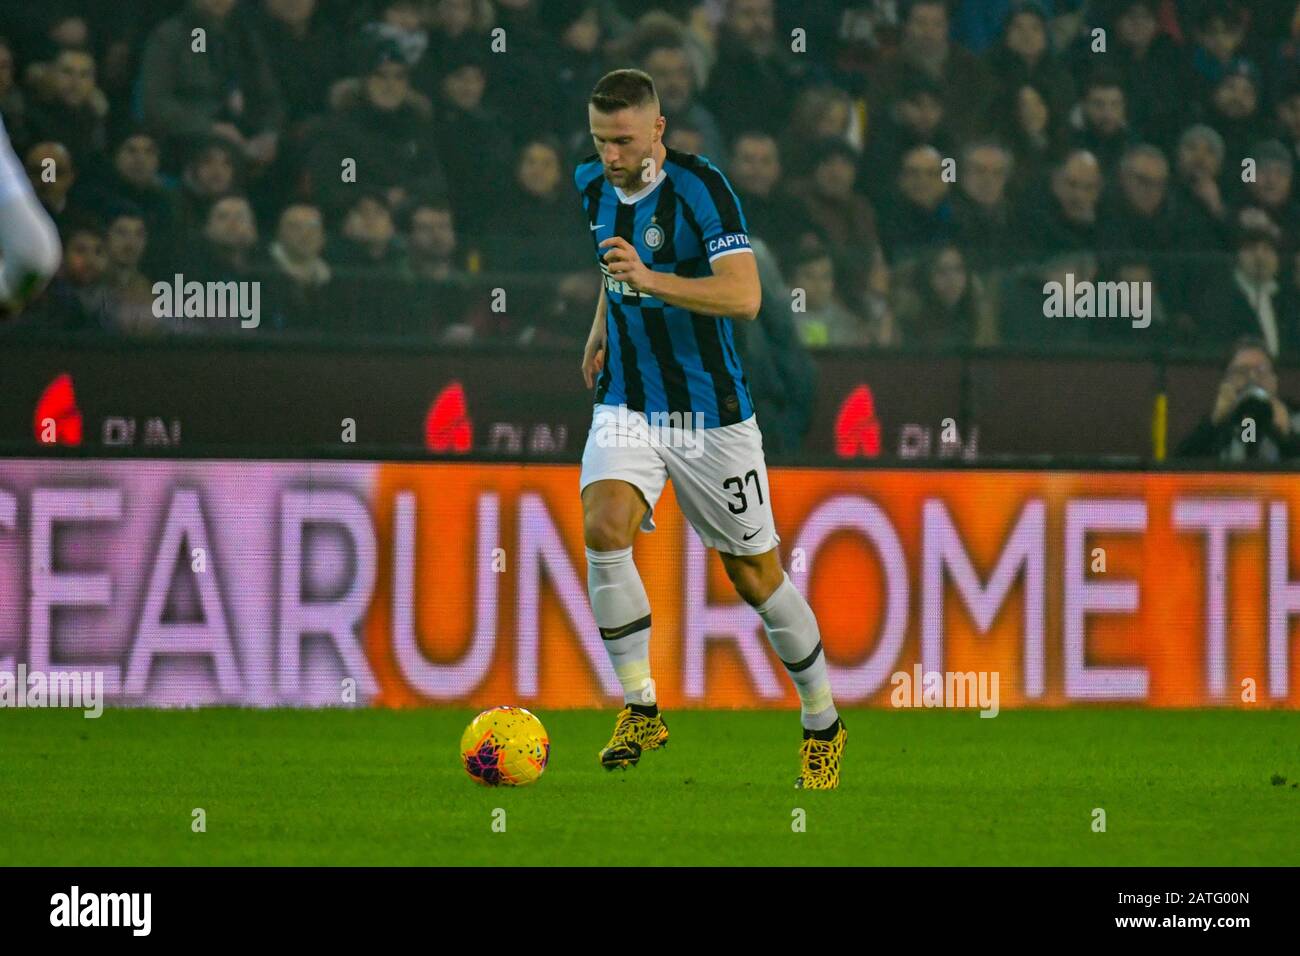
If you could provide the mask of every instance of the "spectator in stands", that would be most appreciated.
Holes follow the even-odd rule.
[[[992,87],[987,67],[971,53],[951,41],[949,12],[945,0],[910,0],[903,15],[900,43],[896,54],[883,60],[870,87],[880,91],[874,103],[885,104],[897,99],[906,76],[924,75],[937,82],[944,93],[944,113],[950,119],[959,135],[966,136],[978,131],[988,113],[987,106]]]
[[[898,195],[894,201],[881,207],[880,233],[885,252],[891,262],[897,263],[936,245],[953,240],[956,234],[953,206],[949,196],[950,182],[943,168],[944,158],[931,146],[917,146],[907,151],[903,156],[897,180]]]
[[[724,17],[717,38],[717,58],[709,78],[705,99],[729,140],[743,130],[761,129],[777,137],[780,133],[782,120],[789,114],[793,95],[806,79],[808,65],[775,33],[775,0],[727,0]]]
[[[1295,229],[1300,222],[1300,206],[1294,186],[1294,159],[1285,146],[1275,140],[1269,140],[1254,145],[1250,151],[1251,156],[1255,161],[1255,173],[1254,180],[1245,184],[1245,202],[1264,211],[1272,221],[1285,228]],[[1293,236],[1287,237],[1293,241],[1298,237]]]
[[[1300,329],[1287,327],[1279,310],[1280,237],[1276,226],[1258,217],[1238,231],[1233,259],[1230,268],[1215,270],[1193,301],[1192,312],[1197,324],[1199,338],[1202,343],[1226,345],[1243,335],[1255,335],[1262,339],[1270,356],[1276,357],[1283,350],[1293,350]]]
[[[1005,99],[1007,94],[1029,83],[1041,91],[1052,114],[1063,115],[1075,101],[1074,82],[1067,67],[1052,50],[1044,6],[1036,0],[1018,0],[1010,5],[1010,10],[1004,22],[1001,45],[989,54],[988,59],[999,98]]]
[[[30,135],[35,139],[59,142],[65,145],[83,168],[90,165],[101,156],[106,146],[107,117],[109,106],[107,99],[96,85],[95,58],[88,50],[67,48],[58,52],[48,72],[48,89],[46,98],[32,105],[27,117]]]
[[[565,272],[592,265],[593,253],[586,222],[573,200],[571,179],[563,174],[560,144],[551,136],[542,136],[527,142],[519,152],[512,181],[503,190],[502,200],[495,204],[494,213],[485,232],[491,238],[485,245],[486,268],[509,272]]]
[[[1181,290],[1193,282],[1203,267],[1181,254],[1184,247],[1207,248],[1213,244],[1213,234],[1193,236],[1195,221],[1182,213],[1170,193],[1168,160],[1160,149],[1150,144],[1138,144],[1129,148],[1121,159],[1116,179],[1117,188],[1104,198],[1101,206],[1099,237],[1102,250],[1132,252],[1140,250],[1146,254],[1165,287]]]
[[[828,141],[837,140],[852,146],[848,139],[852,103],[847,93],[841,89],[826,85],[808,86],[796,97],[790,120],[780,142],[782,167],[787,173],[788,184],[794,185],[811,174],[811,168],[819,157],[822,145]]]
[[[792,232],[792,240],[797,243],[800,237],[810,233],[851,257],[869,259],[876,255],[879,244],[876,229],[876,218],[870,202],[854,189],[858,158],[851,146],[839,139],[830,139],[819,144],[818,158],[812,168],[812,176],[805,184],[792,186],[792,193],[799,209],[799,219]]]
[[[941,348],[991,343],[994,333],[995,315],[981,279],[969,270],[962,252],[957,246],[949,244],[933,248],[919,259],[900,267],[895,277],[893,304],[893,338],[890,344]]]
[[[698,131],[701,139],[699,152],[718,163],[725,157],[725,144],[717,121],[710,110],[697,99],[696,82],[690,56],[681,40],[674,42],[666,39],[651,46],[645,51],[641,66],[654,80],[661,104],[661,111],[667,119],[670,132],[676,123],[689,125]]]
[[[1008,186],[1014,166],[1013,156],[1007,148],[996,142],[985,140],[970,143],[962,152],[957,173],[958,190],[953,202],[957,242],[966,260],[975,271],[982,271],[1009,266],[1018,256],[1023,239],[1013,205],[1008,196]]]
[[[1053,113],[1042,90],[1032,84],[1025,84],[1013,91],[1007,91],[991,111],[999,118],[999,135],[1012,151],[1017,172],[1017,181],[1012,187],[1013,196],[1035,195],[1045,188],[1048,171],[1063,143],[1065,134],[1062,115]]]
[[[1096,250],[1099,243],[1097,220],[1103,181],[1101,169],[1095,157],[1085,150],[1074,150],[1066,155],[1052,172],[1050,194],[1031,208],[1027,215],[1026,235],[1031,236],[1036,251],[1048,255],[1069,250]]]
[[[1295,76],[1279,92],[1275,105],[1275,131],[1279,139],[1285,145],[1294,162],[1300,162],[1300,66],[1297,66]],[[0,108],[4,100],[0,97]],[[0,88],[4,84],[0,80]]]
[[[815,396],[816,369],[807,350],[801,346],[795,321],[792,296],[773,251],[762,238],[754,237],[752,243],[762,290],[762,305],[755,321],[734,325],[735,345],[741,357],[757,413],[763,422],[765,451],[776,455],[796,453],[811,423]]]
[[[328,14],[322,11],[317,0],[263,0],[259,8],[258,32],[262,36],[270,67],[284,100],[286,123],[291,125],[327,108],[327,94],[332,84],[345,75],[344,34]]]
[[[1175,457],[1196,458],[1214,458],[1224,462],[1241,463],[1246,462],[1275,463],[1300,457],[1300,418],[1278,395],[1278,381],[1270,351],[1265,342],[1257,337],[1246,336],[1234,341],[1224,376],[1217,389],[1211,411],[1179,445]]]
[[[863,346],[884,343],[887,330],[884,322],[870,323],[845,305],[836,289],[834,262],[829,252],[823,248],[811,248],[797,254],[790,271],[792,288],[796,293],[803,292],[802,310],[799,299],[795,298],[794,319],[802,345],[811,348],[821,348],[831,346]]]
[[[776,140],[769,134],[759,131],[747,131],[736,138],[726,171],[743,209],[751,235],[765,238],[778,255],[784,255],[792,242],[796,223],[801,217],[795,201],[782,186],[782,164]]]
[[[40,324],[62,331],[103,331],[110,327],[112,310],[109,291],[104,282],[106,263],[102,225],[92,217],[80,215],[65,228],[62,267],[48,287],[46,305],[52,316]]]
[[[381,194],[372,190],[358,193],[355,201],[346,212],[336,245],[329,258],[355,274],[372,274],[378,277],[392,277],[403,258],[402,244],[397,234],[392,213]]]
[[[213,204],[223,197],[239,191],[242,185],[242,172],[235,149],[228,141],[214,137],[196,144],[184,167],[178,201],[178,214],[182,229],[191,236],[205,228]]]
[[[0,36],[0,113],[4,118],[6,130],[14,149],[21,155],[31,141],[26,122],[27,106],[24,94],[16,81],[17,69],[13,48],[7,38]]]
[[[144,118],[171,147],[179,140],[216,136],[230,142],[248,162],[260,166],[274,161],[285,116],[283,101],[259,35],[240,18],[232,15],[238,0],[188,0],[180,13],[161,22],[145,43],[140,79]],[[202,30],[206,51],[200,56],[192,50],[196,30]]]
[[[1203,99],[1218,86],[1225,76],[1239,69],[1249,28],[1249,15],[1245,7],[1234,0],[1218,0],[1218,2],[1204,3],[1193,13],[1193,33],[1195,41],[1189,54],[1194,93]]]
[[[1091,74],[1083,86],[1081,99],[1071,117],[1072,131],[1070,141],[1074,148],[1088,151],[1097,159],[1105,176],[1113,174],[1123,153],[1134,141],[1134,134],[1128,118],[1124,88],[1119,73],[1105,67],[1098,67]]]
[[[416,281],[444,282],[464,276],[465,272],[458,251],[458,241],[451,207],[443,200],[425,200],[414,205],[409,211],[406,232],[406,274]]]
[[[333,271],[323,256],[326,240],[323,216],[319,207],[306,203],[295,203],[285,208],[280,217],[275,238],[269,245],[270,275],[266,299],[271,307],[271,327],[278,330],[297,331],[328,327],[332,324],[326,315],[333,307],[331,286]]]
[[[1105,55],[1122,79],[1128,115],[1133,125],[1149,141],[1162,145],[1173,140],[1180,111],[1182,64],[1178,49],[1169,35],[1160,29],[1160,0],[1120,0],[1112,9],[1113,17],[1103,18],[1103,27],[1111,20],[1109,31],[1113,44]]]
[[[1204,122],[1213,127],[1232,148],[1225,163],[1230,170],[1241,170],[1241,159],[1248,155],[1248,148],[1268,134],[1268,130],[1259,110],[1259,74],[1253,64],[1243,58],[1238,58],[1213,88],[1211,98],[1204,110]]]
[[[666,147],[680,152],[704,155],[704,140],[702,132],[690,122],[679,122],[668,128],[664,140]]]
[[[1223,138],[1212,128],[1202,123],[1185,129],[1178,142],[1175,196],[1181,207],[1185,210],[1192,225],[1188,239],[1208,244],[1199,248],[1218,250],[1227,248],[1229,216],[1221,185],[1225,148]],[[1189,252],[1194,247],[1190,241],[1181,244]]]
[[[104,282],[108,292],[110,315],[113,328],[128,335],[158,331],[158,322],[152,314],[153,296],[151,281],[142,268],[149,240],[146,222],[141,209],[122,206],[110,219],[104,243],[106,265],[104,275]]]
[[[889,195],[894,192],[904,152],[918,146],[932,146],[946,156],[953,155],[956,139],[945,120],[942,90],[936,81],[922,74],[915,74],[905,78],[898,96],[872,125],[868,145],[859,170],[859,181],[867,184],[868,193],[877,204],[888,200]]]
[[[441,80],[433,130],[457,219],[465,231],[476,236],[480,235],[489,210],[495,203],[499,184],[510,179],[510,159],[514,144],[506,138],[508,132],[499,116],[485,105],[489,54],[471,50],[463,50],[447,57],[447,69]],[[426,183],[422,191],[436,192],[435,183]]]
[[[175,193],[163,183],[159,173],[160,156],[157,143],[153,136],[141,128],[129,126],[119,138],[111,152],[111,164],[102,170],[93,184],[94,203],[101,213],[118,204],[125,202],[140,210],[152,242],[171,248],[177,213]]]
[[[185,271],[186,280],[209,281],[238,281],[256,278],[255,252],[259,236],[255,215],[247,199],[241,195],[228,195],[217,200],[211,207],[203,232],[203,240],[198,246],[191,267]]]
[[[73,200],[73,192],[78,180],[78,169],[67,149],[57,142],[36,142],[28,151],[25,157],[25,166],[29,180],[43,207],[57,225],[62,226],[79,213],[79,203]]]
[[[414,190],[442,193],[447,188],[432,122],[432,107],[424,97],[413,92],[409,80],[409,69],[395,46],[382,42],[373,49],[361,82],[334,86],[332,112],[307,132],[310,143],[305,160],[311,198],[330,216],[341,214],[354,200],[358,184],[380,192],[392,209],[400,207]],[[472,159],[473,143],[464,142],[456,144],[468,153],[464,160]]]

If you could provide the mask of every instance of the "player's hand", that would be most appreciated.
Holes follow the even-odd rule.
[[[609,247],[602,257],[611,276],[626,283],[634,292],[652,294],[649,285],[653,280],[654,273],[639,257],[634,247],[622,237],[614,236],[599,242],[599,248]]]
[[[605,343],[603,338],[593,338],[588,339],[584,352],[581,369],[588,390],[593,387],[596,376],[603,370],[605,358]]]

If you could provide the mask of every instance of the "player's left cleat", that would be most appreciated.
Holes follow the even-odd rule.
[[[824,790],[837,789],[839,782],[841,761],[847,738],[847,731],[842,719],[837,718],[833,737],[823,740],[812,736],[813,732],[807,730],[800,750],[801,762],[801,772],[795,783],[795,789]]]

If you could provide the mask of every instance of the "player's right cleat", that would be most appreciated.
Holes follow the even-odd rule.
[[[668,730],[661,714],[650,716],[633,711],[630,707],[625,707],[619,714],[613,734],[608,744],[599,753],[600,764],[608,770],[617,768],[624,769],[637,764],[643,751],[665,747],[669,736]]]

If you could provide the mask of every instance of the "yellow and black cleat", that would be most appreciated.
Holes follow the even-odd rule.
[[[634,712],[629,706],[619,712],[613,735],[608,744],[599,753],[600,764],[608,770],[617,768],[624,769],[637,764],[643,751],[665,747],[669,736],[668,730],[661,714],[650,716]]]
[[[811,732],[807,731],[800,750],[801,762],[801,772],[795,783],[795,789],[822,790],[836,789],[839,783],[841,762],[847,738],[847,732],[843,721],[837,718],[833,737],[824,740],[811,736]]]

